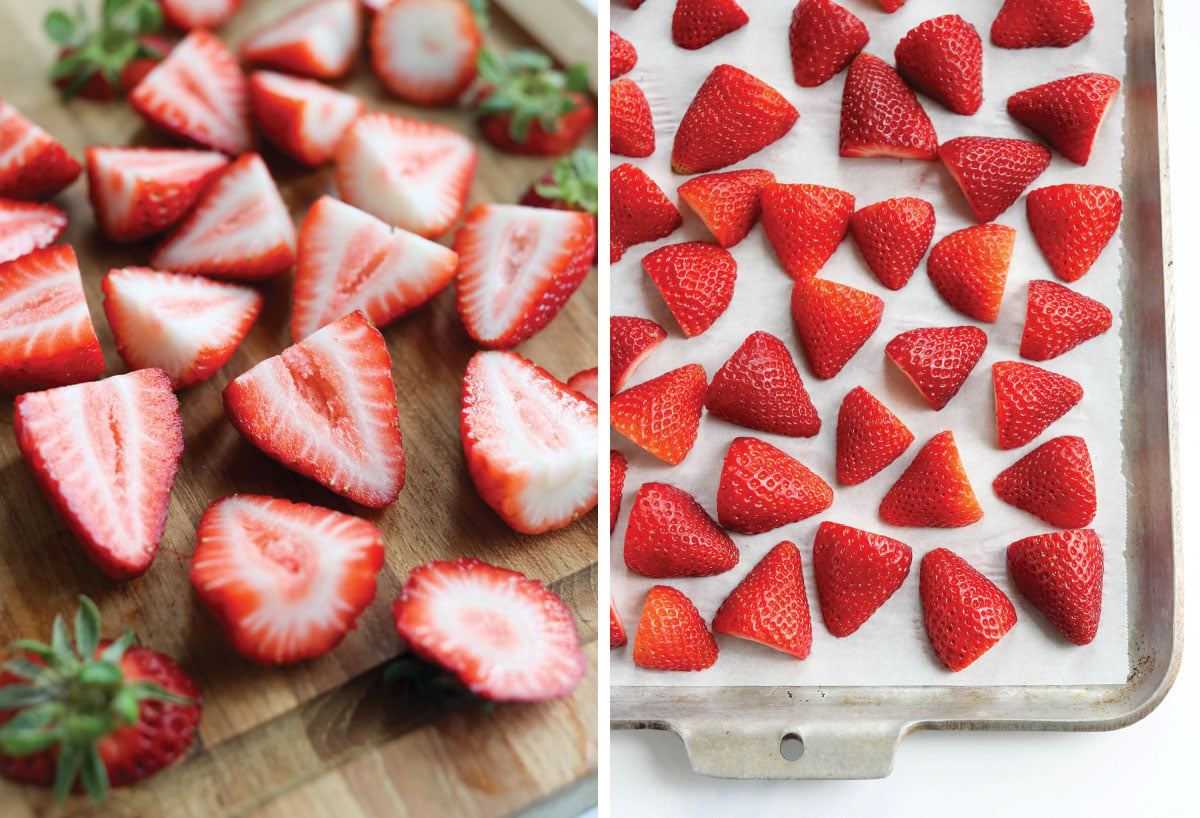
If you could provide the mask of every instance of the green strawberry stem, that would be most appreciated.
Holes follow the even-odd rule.
[[[476,107],[477,116],[510,114],[509,136],[518,142],[525,143],[532,122],[536,119],[546,133],[556,133],[562,117],[580,106],[573,95],[587,91],[587,70],[583,64],[577,63],[564,72],[553,67],[553,62],[547,54],[530,49],[517,49],[502,55],[483,48],[477,56],[477,75],[487,87],[487,95]]]
[[[535,185],[534,191],[545,199],[561,201],[571,208],[593,214],[598,214],[598,158],[596,152],[588,149],[578,149],[571,155],[558,159],[552,171],[552,182],[543,182]]]
[[[55,81],[69,81],[63,91],[63,98],[70,101],[93,76],[99,74],[116,91],[120,86],[120,73],[131,60],[163,56],[142,43],[140,38],[160,31],[164,23],[161,9],[156,0],[104,0],[101,10],[101,23],[98,29],[91,28],[84,8],[80,4],[74,17],[59,9],[50,11],[43,22],[47,36],[66,52],[48,70],[49,77]]]

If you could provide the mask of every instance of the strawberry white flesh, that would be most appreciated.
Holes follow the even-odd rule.
[[[143,573],[153,560],[164,530],[171,491],[183,448],[182,420],[166,374],[159,370],[145,369],[99,381],[30,393],[17,397],[14,422],[19,448],[49,500],[100,568],[113,579],[126,579]]]
[[[79,163],[47,132],[21,114],[15,107],[0,99],[0,196],[24,199],[40,199],[54,195],[76,178],[81,170]]]
[[[229,19],[240,7],[242,0],[159,0],[167,22],[174,27],[184,30],[199,28],[216,28]]]
[[[382,9],[372,22],[369,39],[372,68],[386,86],[400,98],[422,105],[436,105],[450,103],[467,88],[476,73],[475,64],[481,41],[470,7],[464,0],[396,0]]]
[[[383,564],[384,550],[380,531],[363,519],[311,505],[256,495],[237,495],[214,502],[201,518],[189,578],[201,599],[222,624],[237,651],[256,662],[276,664],[294,662],[324,654],[340,642],[375,596],[376,578]]]
[[[298,161],[314,167],[332,160],[338,144],[346,131],[365,109],[365,102],[357,97],[313,81],[269,71],[256,71],[250,75],[250,89],[256,120],[269,139]]]
[[[362,10],[358,0],[316,0],[253,32],[241,44],[241,55],[246,62],[275,68],[310,77],[329,79],[345,75],[352,66],[362,37]]]
[[[382,326],[428,301],[448,285],[457,267],[457,254],[444,246],[385,223],[367,213],[326,195],[314,203],[301,227],[295,276],[295,294],[292,321],[292,338],[300,341],[322,326],[356,310],[362,310],[375,325]]]
[[[58,240],[66,229],[68,221],[66,213],[51,204],[33,203],[0,198],[0,262],[12,260],[49,246]]]
[[[570,377],[567,382],[567,386],[583,395],[593,402],[598,402],[599,389],[598,376],[598,368],[593,368],[581,371]]]

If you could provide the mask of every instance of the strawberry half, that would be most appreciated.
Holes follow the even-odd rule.
[[[907,197],[886,200],[859,209],[850,217],[850,229],[867,265],[884,287],[898,291],[905,286],[928,249],[934,233],[936,220],[932,205],[922,199]]]
[[[79,176],[82,166],[48,133],[22,115],[15,107],[0,98],[0,197],[20,199],[44,199],[55,195]]]
[[[847,66],[869,41],[869,34],[866,27],[860,19],[843,7],[829,0],[800,0],[793,11],[789,27],[789,46],[794,78],[797,84],[806,87],[815,87],[823,84]]]
[[[706,669],[714,664],[718,655],[718,645],[695,606],[682,592],[668,586],[656,585],[649,591],[635,634],[633,657],[634,664],[642,668],[673,671],[693,671]]]
[[[736,545],[689,493],[668,484],[651,482],[643,484],[637,492],[627,523],[624,544],[624,562],[630,570],[644,576],[660,578],[710,576],[726,572],[738,564],[739,554]]]
[[[1093,468],[1085,440],[1076,436],[1061,436],[1044,443],[1003,471],[993,482],[995,493],[1004,501],[1033,514],[1050,524],[1062,528],[1081,528],[1091,524],[1098,508]]]
[[[249,86],[255,120],[267,138],[291,157],[308,166],[315,167],[331,161],[344,134],[365,109],[365,102],[354,96],[314,81],[269,71],[255,71],[250,75]]]
[[[632,244],[652,241],[665,237],[682,225],[683,220],[678,210],[657,184],[643,170],[626,162],[614,168],[610,173],[610,262],[617,262]]]
[[[1021,447],[1032,441],[1054,422],[1066,414],[1083,396],[1083,388],[1072,379],[1029,364],[1011,361],[993,363],[993,372],[998,443],[1001,449],[1012,449]]]
[[[370,24],[368,40],[372,70],[393,94],[405,101],[427,106],[448,104],[460,96],[476,77],[476,62],[481,46],[481,35],[469,3],[462,0],[397,0],[381,8]]]
[[[390,357],[383,337],[359,311],[346,316],[248,370],[228,384],[223,391],[224,410],[231,422],[252,444],[287,467],[363,505],[379,509],[395,501],[404,483],[405,463]]]
[[[301,226],[298,243],[291,331],[293,340],[303,340],[321,327],[353,311],[362,310],[375,326],[383,326],[427,302],[447,286],[457,270],[458,257],[453,251],[441,245],[385,223],[367,213],[331,197],[323,196],[311,207]]]
[[[842,190],[817,185],[770,183],[761,190],[761,221],[765,232],[785,271],[795,279],[815,276],[832,255],[848,231],[850,217],[854,210],[854,196]]]
[[[686,337],[692,337],[706,331],[727,308],[732,298],[737,274],[737,265],[730,253],[717,245],[704,242],[689,242],[660,247],[642,259],[642,265],[660,293]]]
[[[184,388],[208,379],[229,360],[258,316],[264,301],[261,293],[248,287],[215,281],[205,278],[139,268],[111,270],[100,283],[105,296],[104,307],[120,356],[131,369],[158,368],[167,373],[173,388]]]
[[[812,642],[811,620],[806,592],[804,586],[800,552],[793,542],[782,541],[769,551],[724,600],[713,620],[713,631],[749,640],[805,660],[810,653]]]
[[[1031,191],[1026,198],[1026,211],[1032,233],[1049,265],[1059,278],[1068,282],[1076,281],[1090,269],[1118,228],[1122,214],[1122,198],[1117,190],[1097,185],[1064,184],[1045,187]]]
[[[626,632],[616,607],[615,601],[610,597],[610,649],[615,649],[624,646],[628,642]]]
[[[173,27],[185,31],[196,29],[215,29],[231,18],[241,6],[243,0],[158,0],[167,23]]]
[[[1114,77],[1098,73],[1086,73],[1061,79],[1013,94],[1008,100],[1007,110],[1013,118],[1042,138],[1069,160],[1081,165],[1087,164],[1098,131],[1120,87],[1120,82]]]
[[[599,391],[598,375],[599,371],[598,367],[593,367],[575,373],[566,380],[566,386],[594,403],[598,403]]]
[[[901,159],[935,159],[938,155],[938,139],[932,123],[916,96],[894,69],[881,59],[868,53],[862,53],[854,58],[847,73],[842,99],[839,142],[839,154],[844,157],[891,157]]]
[[[15,402],[14,423],[18,447],[46,496],[90,557],[105,574],[116,580],[126,580],[146,572],[154,558],[164,531],[171,491],[183,449],[183,426],[177,401],[165,372],[155,369],[146,369],[93,382],[19,395]]]
[[[296,233],[291,216],[262,158],[257,154],[246,154],[228,166],[203,193],[192,211],[156,250],[151,259],[151,267],[181,273],[244,279],[257,279],[276,275],[290,268],[295,261]]]
[[[899,540],[848,526],[826,521],[818,527],[813,546],[813,564],[822,616],[827,629],[836,637],[849,636],[857,630],[898,590],[908,576],[912,559],[912,548]]]
[[[920,594],[926,631],[935,654],[946,667],[955,672],[963,670],[998,642],[1016,624],[1016,612],[1010,600],[999,588],[960,557],[945,548],[938,548],[926,554],[921,563],[920,574]]]
[[[924,21],[909,31],[895,47],[896,70],[914,90],[924,94],[952,112],[963,115],[972,115],[978,111],[983,102],[982,73],[982,43],[976,28],[957,14],[948,14]]]
[[[879,508],[880,517],[889,524],[908,527],[933,527],[954,528],[970,525],[982,519],[983,513],[962,463],[952,431],[945,431],[936,435],[927,442],[884,497]]]
[[[610,400],[610,417],[613,428],[637,445],[672,466],[682,462],[695,443],[707,387],[706,373],[699,364],[690,364],[671,371],[612,396]]]
[[[775,181],[774,174],[764,170],[741,170],[699,176],[688,180],[677,188],[681,199],[700,219],[721,246],[727,248],[739,243],[759,219],[761,212],[760,194],[763,187]]]
[[[833,491],[825,481],[797,460],[779,449],[755,438],[739,437],[730,444],[723,462],[717,494],[717,514],[720,525],[727,529],[747,534],[758,534],[805,519],[826,510],[833,502]]]
[[[610,320],[610,395],[620,392],[629,378],[666,337],[667,333],[661,326],[649,319],[633,316],[613,316]]]
[[[200,599],[221,625],[237,652],[261,664],[287,664],[321,656],[334,648],[354,626],[357,619],[376,597],[376,579],[385,559],[381,532],[366,520],[316,506],[258,495],[236,495],[212,502],[200,520],[188,578]]]
[[[966,228],[949,234],[940,240],[931,250],[927,268],[931,282],[948,304],[968,317],[993,324],[998,316],[1012,255],[1016,232],[1013,228],[998,224],[986,224]]]
[[[610,80],[614,80],[632,70],[636,64],[638,56],[636,50],[632,44],[615,32],[610,30],[609,58],[610,64]]]
[[[737,425],[766,432],[796,437],[813,437],[820,431],[821,422],[790,353],[782,341],[769,333],[758,331],[751,334],[715,374],[704,398],[706,408],[714,415]]]
[[[959,137],[943,144],[939,150],[940,157],[966,198],[980,225],[993,221],[1019,198],[1021,194],[1048,166],[1051,156],[1050,151],[1042,145],[1024,140],[984,137]]]
[[[807,359],[816,377],[826,379],[836,376],[876,330],[882,319],[883,301],[875,295],[839,283],[817,278],[798,279],[793,288],[791,303],[792,315]]]
[[[901,334],[892,339],[885,348],[886,356],[896,364],[935,410],[942,410],[958,392],[980,359],[987,344],[987,335],[974,325],[944,328],[919,328]]]
[[[1100,621],[1104,566],[1103,549],[1097,533],[1089,528],[1037,535],[1013,542],[1007,549],[1007,561],[1010,573],[1019,590],[1050,622],[1067,640],[1077,645],[1086,645],[1094,640]]]
[[[1094,26],[1093,14],[1086,0],[1005,0],[993,23],[991,30],[991,41],[999,47],[1013,49],[1040,47],[1066,47],[1082,39]]]
[[[523,357],[508,351],[480,351],[471,358],[464,374],[461,415],[461,437],[467,465],[478,492],[511,528],[521,533],[536,534],[568,525],[595,507],[598,497],[597,405],[572,390]]]
[[[1112,312],[1103,304],[1051,281],[1031,281],[1028,288],[1028,299],[1025,325],[1021,340],[1020,353],[1021,357],[1037,361],[1045,361],[1063,354],[1080,344],[1106,332],[1112,325]]]
[[[0,198],[0,262],[15,260],[32,252],[52,245],[63,235],[68,223],[67,213],[50,204],[26,202]]]
[[[462,211],[476,166],[477,152],[473,142],[458,132],[440,125],[377,112],[361,116],[346,132],[335,153],[338,190],[343,200],[389,223],[428,238],[436,238],[446,233]]]
[[[624,78],[610,84],[610,152],[617,155],[632,157],[648,157],[655,151],[655,139],[654,126],[650,107],[642,90],[632,79]]]
[[[315,0],[255,30],[242,41],[239,53],[245,62],[314,78],[331,79],[344,76],[352,67],[362,40],[362,6],[358,0]]]
[[[571,610],[541,583],[518,573],[464,557],[451,562],[431,562],[412,570],[392,608],[396,630],[414,653],[451,671],[475,694],[494,701],[539,701],[564,698],[576,690],[588,667]]]
[[[615,528],[619,516],[623,495],[623,489],[628,466],[627,459],[618,451],[610,449],[610,534]]]
[[[849,392],[840,404],[836,434],[836,471],[838,480],[844,485],[857,485],[874,476],[897,459],[913,443],[914,435],[901,420],[864,388],[859,386]]]
[[[735,0],[677,0],[672,19],[672,38],[676,45],[689,50],[695,50],[703,47],[747,24],[750,18]]]

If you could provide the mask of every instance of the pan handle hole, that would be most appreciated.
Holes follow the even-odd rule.
[[[801,757],[804,751],[804,742],[798,734],[794,733],[788,733],[782,739],[780,745],[780,753],[783,758],[788,761],[796,761]]]

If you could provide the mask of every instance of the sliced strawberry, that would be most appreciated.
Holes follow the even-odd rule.
[[[876,330],[882,318],[883,301],[874,295],[839,283],[817,278],[800,278],[794,285],[791,302],[792,314],[807,359],[816,377],[826,379],[836,376]]]
[[[143,574],[153,561],[163,534],[171,492],[183,449],[183,433],[178,402],[162,370],[145,369],[99,381],[23,394],[15,400],[14,425],[18,446],[47,498],[92,559],[106,575],[119,581]]]
[[[842,99],[839,142],[839,154],[844,157],[891,157],[901,159],[935,159],[938,155],[938,141],[934,126],[915,95],[892,67],[874,55],[863,53],[854,58],[847,73]]]
[[[856,485],[872,477],[897,459],[913,443],[914,435],[901,420],[864,388],[860,386],[850,391],[843,400],[839,409],[836,437],[836,471],[839,482],[845,485]]]
[[[477,152],[473,142],[458,132],[444,126],[382,113],[368,113],[357,120],[345,134],[335,154],[337,183],[340,194],[345,201],[394,225],[428,238],[436,238],[446,233],[462,211],[476,166]]]
[[[76,179],[82,170],[81,165],[48,133],[22,115],[15,107],[0,99],[0,197],[23,199],[45,199],[56,194]]]
[[[927,442],[884,497],[879,508],[880,517],[889,524],[910,527],[963,527],[979,521],[984,516],[962,463],[952,431],[945,431],[936,435]]]
[[[481,35],[469,4],[463,0],[396,0],[381,9],[371,22],[368,40],[372,70],[392,93],[403,100],[421,105],[444,105],[452,102],[464,92],[476,76],[476,59],[481,49]]]
[[[588,667],[571,610],[541,583],[518,573],[464,557],[451,562],[431,562],[413,569],[392,608],[397,631],[413,652],[450,670],[475,694],[495,701],[539,701],[566,697],[578,686]]]
[[[1045,361],[1063,354],[1080,344],[1106,332],[1112,325],[1112,312],[1103,304],[1051,281],[1031,281],[1029,285],[1026,321],[1021,340],[1020,353],[1021,357],[1037,361]]]
[[[612,396],[610,403],[610,417],[613,428],[637,445],[672,466],[682,462],[695,443],[707,385],[706,374],[699,364],[690,364],[671,371]]]
[[[672,19],[672,38],[676,45],[689,50],[695,50],[703,47],[747,24],[750,18],[735,0],[677,0]]]
[[[860,19],[843,7],[829,0],[800,0],[793,12],[789,27],[789,46],[795,82],[803,87],[815,87],[823,84],[847,66],[869,41],[869,34],[866,27]]]
[[[247,63],[320,79],[330,79],[344,76],[352,67],[362,40],[362,7],[357,0],[314,0],[281,18],[256,29],[242,41],[240,52],[242,59]]]
[[[706,669],[714,664],[718,655],[717,644],[695,606],[682,592],[668,586],[656,585],[649,592],[635,633],[633,660],[636,666],[651,669],[674,671],[693,671]]]
[[[1095,479],[1090,456],[1085,441],[1078,436],[1061,436],[1044,443],[1003,471],[993,482],[995,493],[1004,501],[1033,514],[1050,524],[1062,528],[1081,528],[1092,524],[1097,508]]]
[[[1013,49],[1040,47],[1066,47],[1082,39],[1094,26],[1093,14],[1086,0],[1005,0],[991,28],[991,41],[999,47]]]
[[[803,578],[801,558],[798,548],[790,541],[783,541],[771,549],[724,600],[713,620],[713,631],[749,640],[802,659],[806,659],[811,650],[812,640],[811,618]]]
[[[71,246],[62,245],[32,252],[17,259],[0,263],[0,394],[78,383],[101,377],[105,368],[99,342],[92,324],[85,297],[77,258]]]
[[[994,323],[998,316],[1012,254],[1016,231],[1010,227],[998,224],[984,224],[963,229],[949,234],[940,240],[931,250],[927,267],[930,280],[948,304],[968,317],[985,322]]]
[[[90,146],[86,152],[89,193],[97,221],[110,238],[124,242],[138,241],[173,226],[187,213],[212,182],[229,164],[229,159],[219,152],[183,149]]]
[[[253,149],[255,140],[251,122],[251,107],[246,79],[235,57],[218,38],[202,29],[196,29],[174,48],[169,55],[148,74],[129,96],[129,104],[151,124],[185,140],[235,156]]]
[[[249,86],[255,119],[268,139],[297,161],[314,168],[331,161],[344,134],[365,109],[365,102],[354,96],[314,81],[290,76],[270,71],[255,71],[250,75]]]
[[[896,69],[910,86],[956,114],[972,115],[978,111],[983,102],[982,73],[982,43],[976,28],[957,14],[947,14],[923,22],[909,31],[899,42],[895,50]]]
[[[262,664],[285,664],[321,656],[337,646],[376,596],[377,576],[385,562],[382,534],[374,525],[360,518],[308,504],[255,495],[236,495],[213,502],[200,519],[188,577],[198,596],[220,624],[239,654]]]
[[[1065,376],[1028,364],[1012,361],[993,363],[993,371],[998,442],[1001,449],[1019,448],[1032,441],[1054,422],[1066,414],[1083,396],[1083,389],[1077,382]]]
[[[730,253],[717,245],[704,242],[689,242],[661,247],[641,259],[643,266],[665,301],[687,338],[703,333],[720,317],[731,301],[737,274],[737,265]]]
[[[954,672],[963,670],[998,642],[1016,624],[1016,613],[1011,601],[999,588],[960,557],[945,548],[938,548],[926,554],[921,563],[920,574],[920,594],[926,631],[935,654],[944,665]]]
[[[325,327],[276,356],[264,360],[229,383],[223,394],[226,415],[237,429],[255,446],[287,467],[363,505],[379,509],[395,501],[404,483],[405,463],[390,357],[382,335],[357,311]]]
[[[447,286],[457,270],[458,257],[453,251],[441,245],[385,223],[366,213],[329,196],[324,196],[311,207],[299,232],[291,329],[293,340],[303,340],[317,329],[355,310],[362,310],[374,324],[381,327],[427,302]]]
[[[713,576],[731,570],[738,563],[739,553],[735,544],[690,494],[671,485],[651,482],[639,487],[628,519],[624,543],[624,562],[629,569],[644,576],[660,578]]]
[[[820,431],[821,422],[790,353],[783,341],[768,333],[760,331],[751,334],[715,374],[705,394],[705,407],[714,415],[741,426],[766,432],[796,437],[813,437]]]
[[[837,248],[848,231],[850,217],[854,210],[854,196],[842,190],[817,185],[770,183],[761,190],[762,224],[776,254],[787,273],[797,279],[815,276]]]
[[[908,545],[892,538],[843,525],[826,521],[818,527],[813,546],[813,564],[822,616],[827,629],[836,637],[849,636],[861,627],[899,588],[908,576],[912,559],[912,550]]]
[[[651,241],[665,237],[682,225],[682,215],[651,177],[634,165],[626,163],[615,167],[610,174],[610,262],[617,262],[627,249],[634,244]]]
[[[619,516],[623,495],[623,488],[628,465],[626,458],[619,452],[611,449],[610,454],[610,533],[614,530]]]
[[[624,646],[628,641],[626,632],[616,607],[615,601],[610,597],[610,649],[615,649]]]
[[[678,189],[679,196],[697,215],[721,246],[727,248],[739,243],[758,220],[761,213],[760,193],[763,187],[775,181],[774,174],[764,170],[740,170],[699,176],[682,183]]]
[[[833,502],[833,491],[826,482],[796,459],[775,447],[752,437],[738,437],[730,444],[723,462],[717,494],[717,515],[722,528],[747,534],[758,534],[808,518],[827,509]]]
[[[567,387],[589,399],[594,403],[598,403],[599,394],[598,367],[594,367],[574,373],[566,382]]]
[[[610,152],[617,155],[632,157],[648,157],[655,151],[655,131],[650,107],[642,90],[633,80],[627,78],[614,81],[610,87]]]
[[[889,342],[885,350],[887,357],[894,362],[935,410],[942,410],[958,392],[980,359],[987,344],[987,335],[980,329],[971,325],[945,328],[919,328],[898,335]]]
[[[207,29],[217,28],[232,17],[242,4],[242,0],[158,0],[167,23],[175,28],[185,31],[202,28]]]
[[[1046,141],[1070,161],[1084,166],[1088,162],[1097,133],[1120,87],[1120,81],[1109,75],[1098,73],[1087,73],[1064,78],[1013,94],[1008,100],[1007,109],[1012,117]]]
[[[614,80],[632,70],[636,64],[638,56],[636,50],[632,44],[615,32],[610,31],[609,57],[610,65],[610,80]]]
[[[966,197],[979,224],[993,221],[1019,198],[1021,194],[1048,166],[1051,154],[1044,146],[1023,140],[985,137],[959,137],[943,144],[939,150],[939,156]]]
[[[1027,216],[1032,233],[1048,263],[1059,278],[1068,282],[1076,281],[1090,269],[1118,228],[1122,214],[1122,198],[1117,190],[1097,185],[1064,184],[1045,187],[1031,191],[1026,198]]]
[[[595,507],[598,497],[597,406],[519,355],[504,351],[481,351],[472,356],[464,375],[461,417],[461,437],[467,465],[478,492],[509,526],[520,533],[535,534],[566,526]]]
[[[246,154],[227,167],[204,192],[192,211],[156,250],[151,259],[153,268],[182,273],[245,279],[256,279],[276,275],[290,268],[295,261],[296,233],[291,216],[264,162],[258,154]]]
[[[867,264],[883,286],[893,290],[900,290],[908,281],[928,249],[934,233],[936,219],[932,205],[922,199],[905,197],[885,200],[859,209],[850,218],[850,230]]]
[[[25,202],[16,200],[0,199],[0,262],[10,261],[53,244],[63,235],[68,223],[67,213],[50,204]]]
[[[636,316],[613,316],[610,320],[610,395],[620,392],[629,378],[666,337],[666,331],[654,321]]]
[[[1032,536],[1012,543],[1007,549],[1007,563],[1014,582],[1020,591],[1050,622],[1066,639],[1077,645],[1086,645],[1094,640],[1100,621],[1104,566],[1103,548],[1096,532],[1090,529],[1079,529]]]

